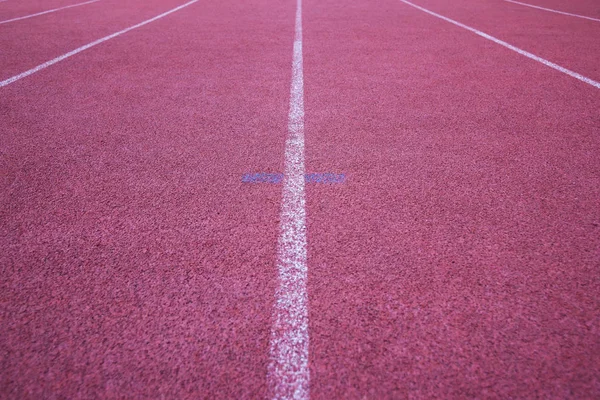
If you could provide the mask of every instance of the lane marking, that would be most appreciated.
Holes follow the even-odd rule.
[[[278,184],[282,182],[284,178],[284,173],[268,173],[260,172],[258,173],[249,173],[243,174],[241,181],[243,183],[269,183]],[[334,173],[309,173],[304,175],[305,183],[318,183],[331,184],[344,183],[346,180],[346,176],[344,173],[340,174]]]
[[[278,277],[278,288],[276,292],[270,341],[270,361],[267,378],[272,399],[286,399],[309,400],[309,372],[308,361],[309,344],[307,294],[307,244],[305,200],[304,131],[302,30],[302,0],[297,0],[295,24],[295,35],[293,47],[292,77],[290,93],[290,104],[288,122],[288,134],[285,150],[285,176],[283,184],[277,261]]]
[[[99,1],[100,0],[90,0],[92,1],[88,1],[81,3],[70,5],[45,11],[37,13],[11,19],[2,21],[0,21],[0,24],[4,24],[7,23],[26,19],[34,17],[51,13],[62,10],[75,7],[92,3]]]
[[[248,173],[243,175],[242,180],[243,183],[271,183],[278,184],[282,182],[285,174],[279,173]]]
[[[521,5],[539,9],[547,11],[556,13],[570,16],[577,17],[594,21],[600,22],[600,19],[585,16],[556,10],[551,9],[538,6],[520,2],[519,1],[509,0],[505,0],[505,1]]]
[[[305,175],[305,181],[308,183],[322,183],[326,184],[343,183],[345,182],[346,178],[345,174],[321,173],[313,173]]]
[[[168,11],[152,18],[120,31],[107,36],[85,45],[51,60],[37,66],[29,70],[0,82],[0,87],[6,86],[28,76],[59,62],[83,51],[118,36],[157,20],[197,2],[199,0],[192,0],[186,3]]]
[[[398,0],[404,3],[431,15],[444,20],[465,29],[514,51],[522,55],[545,65],[570,76],[595,87],[600,89],[600,83],[549,61],[512,45],[485,33],[456,21],[441,15],[417,5],[405,0]]]

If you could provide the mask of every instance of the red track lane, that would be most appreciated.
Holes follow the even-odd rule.
[[[600,160],[600,92],[596,89],[459,28],[393,0],[348,2],[305,0],[304,9],[306,132],[306,170],[347,173],[345,186],[307,186],[307,196],[312,399],[412,398],[419,399],[504,398],[591,399],[600,396],[600,323],[598,318],[600,283]],[[506,20],[497,20],[498,27],[508,24]]]
[[[86,1],[87,0],[8,0],[4,2],[0,2],[0,21],[20,17],[45,11],[51,9],[62,7]]]
[[[520,2],[551,9],[559,11],[572,13],[594,18],[600,18],[600,3],[596,0],[581,0],[565,2],[564,0],[516,0]]]
[[[499,0],[458,0],[450,2],[443,0],[414,0],[415,4],[474,28],[536,55],[594,80],[600,81],[600,68],[597,55],[600,54],[600,23],[535,9]],[[459,28],[445,21],[437,19],[442,25],[442,29],[452,31]],[[490,43],[490,47],[498,45]]]
[[[311,398],[318,399],[349,398],[524,398],[591,399],[600,397],[600,208],[600,90],[395,0],[303,0],[306,172],[346,173],[346,184],[307,186]],[[282,186],[240,183],[243,172],[283,172],[289,100],[295,1],[199,2],[0,89],[0,322],[0,399],[70,398],[265,398],[273,297],[277,286],[276,254]],[[14,54],[0,68],[8,77],[104,36],[153,17],[184,2],[105,0],[92,4],[0,27],[0,45]],[[553,26],[545,28],[529,9],[509,3],[419,0],[426,7],[586,75],[598,50],[584,21],[548,14]],[[555,40],[565,31],[579,53]]]
[[[66,398],[261,398],[265,396],[272,304],[276,283],[275,258],[281,186],[241,184],[241,173],[259,171],[282,172],[284,140],[286,136],[295,4],[262,1],[236,2],[227,1],[190,7],[96,47],[2,89],[0,100],[2,136],[0,208],[0,297],[0,397],[14,399]]]
[[[0,81],[9,78],[91,42],[124,29],[151,18],[185,3],[179,0],[122,1],[116,0],[103,0],[98,2],[16,22],[0,25],[0,48],[3,56],[0,60]],[[161,32],[156,32],[157,40],[164,40]]]

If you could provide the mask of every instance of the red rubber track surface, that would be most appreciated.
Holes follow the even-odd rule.
[[[523,3],[530,4],[535,6],[547,8],[559,11],[572,13],[594,18],[600,18],[600,4],[595,0],[582,0],[565,2],[564,0],[529,0],[523,1],[517,0]]]
[[[306,172],[346,173],[344,185],[307,185],[308,276],[311,395],[313,399],[353,398],[521,398],[592,399],[600,397],[600,157],[600,90],[396,0],[303,0]],[[289,101],[295,1],[200,2],[60,62],[0,90],[0,399],[81,398],[265,398],[274,294],[277,286],[276,254],[282,186],[241,183],[244,172],[283,172]],[[598,81],[598,23],[502,2],[419,0],[419,4]],[[172,9],[184,1],[103,1],[0,26],[0,77],[5,79],[78,47]],[[0,12],[14,17],[68,3],[10,0],[0,4]],[[560,7],[557,1],[535,0],[537,5],[596,17],[594,1],[580,0]]]
[[[308,188],[309,275],[312,393],[314,399],[349,398],[594,398],[599,392],[599,294],[600,211],[597,206],[600,193],[600,123],[598,90],[448,23],[393,0],[373,2],[304,1],[307,170],[346,171],[347,186]]]
[[[2,89],[1,101],[3,134],[1,219],[2,255],[0,350],[0,397],[17,399],[64,398],[264,398],[271,311],[276,275],[274,263],[278,231],[280,186],[243,186],[240,180],[243,171],[282,171],[293,32],[294,4],[259,1],[241,3],[223,2],[193,6],[107,42]],[[147,12],[155,15],[168,8],[162,4]]]
[[[499,0],[486,0],[482,1],[464,0],[447,1],[441,0],[419,0],[414,3],[423,7],[474,28],[536,55],[594,80],[600,82],[600,64],[597,59],[600,52],[600,22],[582,19],[541,10]],[[442,27],[443,31],[454,31],[456,27],[446,22]],[[487,57],[487,53],[473,54],[471,57]],[[498,45],[489,41],[489,46],[494,47]]]
[[[67,9],[44,15],[0,25],[0,47],[4,56],[0,60],[0,80],[4,80],[91,42],[139,23],[171,9],[181,4],[179,0],[151,0],[147,1],[131,0],[102,0],[94,3]],[[150,28],[152,32],[152,40],[167,40],[163,32]]]
[[[0,3],[0,21],[11,19],[46,11],[52,9],[63,7],[87,1],[88,0],[7,0]]]

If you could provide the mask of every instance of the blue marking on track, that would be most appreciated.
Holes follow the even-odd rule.
[[[314,183],[335,184],[344,183],[346,178],[345,174],[323,173],[313,173],[305,175],[305,183]]]
[[[284,178],[284,174],[280,173],[259,173],[247,173],[242,176],[242,183],[265,183],[278,184],[282,182]],[[346,181],[346,174],[324,173],[311,173],[309,174],[305,174],[305,182],[308,183],[331,184],[340,184]]]
[[[248,174],[244,174],[242,178],[242,182],[247,183],[272,183],[277,184],[282,182],[284,175],[280,173],[252,173]]]

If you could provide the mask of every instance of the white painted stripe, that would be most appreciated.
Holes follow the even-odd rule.
[[[456,21],[436,13],[417,5],[405,0],[398,0],[404,3],[420,10],[436,17],[442,19],[455,25],[470,31],[480,36],[492,41],[518,53],[522,55],[570,76],[595,87],[600,89],[600,83],[549,61],[512,45],[485,33]]]
[[[278,274],[278,288],[276,292],[270,346],[270,363],[268,373],[268,383],[272,399],[291,399],[304,400],[309,398],[309,374],[308,357],[309,347],[307,281],[307,241],[305,203],[304,126],[303,73],[302,38],[302,0],[297,0],[290,100],[288,123],[288,134],[285,150],[285,174],[283,187],[277,262]]]
[[[6,86],[28,76],[48,67],[85,50],[111,39],[130,31],[157,20],[177,11],[198,1],[199,0],[193,0],[150,19],[110,35],[97,40],[58,57],[52,60],[46,62],[20,74],[12,77],[0,82],[0,87]]]
[[[565,15],[581,18],[590,20],[600,22],[600,19],[570,13],[556,10],[542,7],[525,3],[520,2],[512,0],[505,0],[505,1],[521,5],[539,9],[547,11]]]
[[[100,0],[92,0],[86,2],[70,5],[45,11],[37,13],[11,19],[2,21],[0,21],[0,24],[3,24],[30,18],[37,16],[43,15],[66,9],[75,7],[92,3],[99,1]]]

